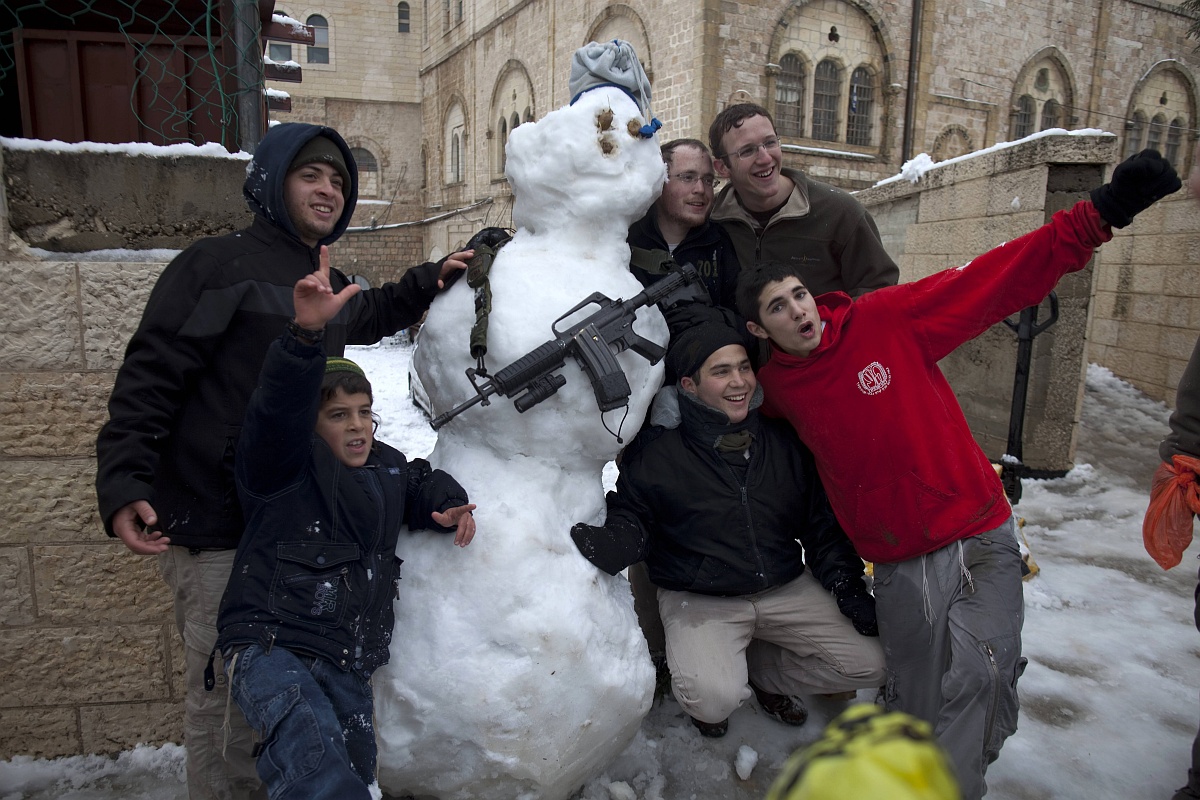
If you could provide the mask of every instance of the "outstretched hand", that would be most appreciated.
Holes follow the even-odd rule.
[[[471,512],[478,507],[474,504],[465,505],[451,508],[444,512],[433,512],[431,516],[436,523],[444,527],[456,527],[454,542],[455,546],[464,547],[470,544],[475,534],[476,525]]]
[[[1122,228],[1130,224],[1136,215],[1167,195],[1179,190],[1182,183],[1171,163],[1154,149],[1145,149],[1121,162],[1114,171],[1111,181],[1093,190],[1090,195],[1092,203],[1103,219],[1113,228]]]
[[[330,260],[327,246],[321,246],[318,270],[306,275],[296,283],[293,292],[293,300],[296,324],[301,328],[309,330],[322,330],[328,321],[334,317],[353,296],[361,291],[361,287],[356,284],[350,284],[337,293],[333,292],[330,280]]]

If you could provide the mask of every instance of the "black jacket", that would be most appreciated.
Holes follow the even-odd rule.
[[[806,561],[818,581],[829,590],[840,578],[863,575],[863,564],[833,516],[810,454],[786,423],[761,417],[754,410],[741,425],[730,425],[724,414],[681,397],[682,424],[676,429],[651,428],[642,432],[622,455],[616,493],[609,493],[608,517],[602,529],[577,526],[571,533],[583,555],[610,575],[637,561],[646,560],[650,581],[660,588],[712,595],[734,596],[754,593],[785,584],[803,573]],[[719,435],[747,428],[755,435],[742,475],[715,447]]]
[[[696,269],[713,305],[736,310],[736,284],[740,268],[732,241],[722,227],[712,222],[707,222],[703,225],[693,228],[677,246],[673,254],[675,261],[679,264],[691,263]],[[668,246],[658,227],[656,220],[656,210],[653,206],[649,212],[630,227],[626,240],[630,246],[650,250],[668,251]],[[661,278],[633,264],[630,271],[645,287]]]
[[[318,266],[318,250],[301,243],[283,207],[283,185],[287,168],[301,147],[316,134],[328,137],[341,146],[348,165],[354,163],[347,146],[333,129],[292,123],[277,127],[256,151],[243,191],[257,216],[249,228],[228,235],[204,239],[187,248],[167,266],[154,287],[139,326],[128,346],[109,401],[109,419],[98,435],[96,484],[100,513],[110,536],[113,513],[134,500],[149,500],[173,545],[205,549],[236,548],[243,526],[233,481],[233,456],[245,409],[268,346],[292,316],[293,284]],[[417,322],[437,293],[438,265],[429,263],[409,270],[399,282],[358,294],[327,327],[326,346],[330,354],[341,355],[346,344],[371,344]],[[319,244],[335,242],[347,226],[355,204],[350,200],[332,234]],[[330,276],[335,292],[347,284],[345,276],[335,270]]]
[[[394,552],[401,526],[451,531],[434,523],[430,514],[468,503],[467,493],[448,475],[418,458],[407,462],[403,453],[377,442],[365,466],[353,469],[342,464],[321,437],[314,435],[325,358],[320,346],[307,346],[285,333],[269,348],[258,388],[251,399],[237,453],[237,486],[248,522],[220,608],[218,647],[226,652],[241,645],[281,646],[327,659],[344,670],[355,668],[368,675],[388,660],[400,563]]]

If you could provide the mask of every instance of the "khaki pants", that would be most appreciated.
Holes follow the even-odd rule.
[[[235,550],[191,552],[185,547],[173,546],[158,556],[160,572],[173,593],[176,624],[185,644],[185,709],[184,728],[188,793],[190,800],[245,800],[266,795],[255,790],[260,788],[253,757],[254,736],[238,706],[228,703],[228,686],[221,657],[213,660],[217,683],[211,693],[204,689],[204,672],[217,638],[217,618],[220,602],[234,563]],[[225,753],[223,729],[227,706],[231,728]]]
[[[882,650],[876,638],[861,636],[839,611],[833,597],[807,573],[781,587],[746,596],[720,597],[660,589],[658,594],[674,697],[689,715],[706,723],[716,723],[725,719],[751,695],[748,680],[766,692],[784,695],[833,693],[882,686],[885,674]]]

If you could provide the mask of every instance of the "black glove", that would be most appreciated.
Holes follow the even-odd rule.
[[[850,620],[858,633],[865,636],[878,636],[878,630],[874,597],[868,593],[860,576],[841,578],[833,585],[833,593],[840,612]]]
[[[570,535],[581,555],[597,567],[610,575],[615,575],[631,564],[642,560],[641,545],[642,538],[637,526],[628,519],[610,514],[604,526],[596,526],[583,523],[577,523],[571,527]]]
[[[1135,216],[1160,199],[1181,189],[1182,183],[1173,166],[1154,149],[1146,149],[1126,159],[1115,168],[1111,182],[1092,190],[1090,197],[1092,202],[1103,219],[1113,228],[1122,228],[1130,224]]]

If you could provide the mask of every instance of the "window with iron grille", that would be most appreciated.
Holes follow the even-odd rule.
[[[775,119],[778,133],[787,136],[803,136],[804,115],[803,106],[805,87],[805,75],[803,62],[795,53],[788,53],[781,58],[779,75],[776,81],[775,102]]]
[[[1146,147],[1152,149],[1162,151],[1162,143],[1166,126],[1166,119],[1164,114],[1157,114],[1150,122],[1147,139]]]
[[[314,64],[330,64],[329,51],[329,24],[325,17],[318,15],[313,15],[308,17],[306,24],[313,28],[315,36],[315,45],[307,47],[307,62]]]
[[[872,145],[874,92],[874,75],[866,68],[860,67],[854,70],[851,77],[847,122],[847,144],[867,146]]]
[[[1167,130],[1166,137],[1166,146],[1163,154],[1165,159],[1178,171],[1180,166],[1179,159],[1180,146],[1182,139],[1182,133],[1185,126],[1183,120],[1179,118],[1175,118],[1170,124]]]
[[[1033,98],[1028,95],[1022,95],[1017,102],[1017,111],[1013,123],[1013,139],[1019,139],[1025,137],[1033,133],[1034,105]]]
[[[1062,107],[1056,100],[1050,99],[1044,105],[1042,111],[1039,130],[1045,130],[1062,127]]]
[[[1134,155],[1142,149],[1142,142],[1146,132],[1146,116],[1139,111],[1134,113],[1133,117],[1127,130],[1125,145],[1125,156],[1128,157]]]
[[[397,6],[398,32],[402,33],[406,33],[410,32],[410,5],[406,2],[400,2]]]
[[[827,59],[818,64],[814,72],[814,91],[812,129],[812,138],[825,141],[836,141],[838,132],[838,110],[840,106],[841,68],[834,62]]]

